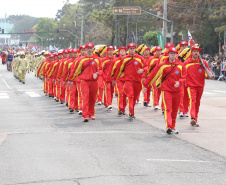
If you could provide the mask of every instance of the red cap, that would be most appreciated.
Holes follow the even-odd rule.
[[[52,54],[50,54],[49,57],[52,58],[55,56]]]
[[[167,43],[165,46],[166,48],[170,48],[175,46],[171,43]]]
[[[194,50],[199,50],[200,53],[202,49],[203,48],[199,48],[198,46],[192,46],[191,51],[192,52]]]
[[[58,56],[58,53],[55,53],[54,56]]]
[[[70,51],[68,49],[64,49],[63,52],[64,53],[68,53]]]
[[[172,52],[177,53],[177,49],[174,47],[170,47],[172,48],[169,48],[168,52],[167,50],[168,53]]]
[[[127,50],[127,48],[123,46],[122,46],[118,48],[118,52],[120,52],[121,49],[125,49],[126,52]]]
[[[115,50],[116,49],[112,46],[108,46],[107,48],[107,52],[110,48],[111,49]]]
[[[180,46],[185,45],[189,46],[187,45],[189,44],[185,41],[181,41],[180,44]]]
[[[72,49],[73,48],[69,49],[69,53],[70,53],[74,52],[75,53],[80,51],[76,48]]]
[[[81,49],[85,49],[86,47],[87,46],[83,45],[79,47],[79,52]]]
[[[127,45],[127,48],[133,47],[137,48],[136,44],[135,43],[131,43]]]
[[[146,47],[145,50],[149,50],[150,52],[150,48],[148,47]]]
[[[45,56],[49,56],[51,54],[47,53],[46,52]]]
[[[155,49],[155,51],[160,50],[162,50],[162,47],[160,46],[156,46]]]
[[[92,49],[94,46],[94,44],[92,43],[88,43],[84,46],[87,48],[91,47]]]

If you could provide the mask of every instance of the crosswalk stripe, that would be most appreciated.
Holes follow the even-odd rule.
[[[0,93],[0,99],[8,99],[9,97],[7,93]]]
[[[27,94],[31,97],[42,97],[40,95],[34,92],[24,92]]]

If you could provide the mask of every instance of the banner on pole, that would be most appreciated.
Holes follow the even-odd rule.
[[[157,37],[158,35],[158,45],[162,47],[163,49],[164,47],[164,41],[162,33],[158,32]]]

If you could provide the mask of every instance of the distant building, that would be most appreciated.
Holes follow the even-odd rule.
[[[4,29],[4,33],[8,33],[13,29],[14,25],[15,24],[12,24],[6,21],[6,24],[5,22],[5,18],[0,18],[0,26],[1,30]],[[16,42],[10,39],[11,37],[11,35],[9,34],[2,34],[2,31],[0,31],[0,44],[2,45],[6,43],[9,45],[13,43],[11,42]]]

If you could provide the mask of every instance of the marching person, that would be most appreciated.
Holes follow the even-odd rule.
[[[161,75],[161,85],[162,97],[164,105],[165,110],[164,115],[166,123],[166,133],[168,134],[172,134],[172,132],[176,134],[180,133],[175,129],[177,113],[180,101],[180,96],[181,86],[185,81],[186,75],[186,71],[182,64],[176,59],[177,51],[175,47],[173,47],[168,49],[168,55],[169,57],[164,62],[157,66],[153,72],[147,79],[144,83],[144,91],[147,89],[148,85],[154,83]]]
[[[82,113],[84,118],[84,122],[88,122],[89,118],[93,120],[95,120],[95,103],[98,91],[98,83],[97,78],[102,72],[102,67],[100,61],[93,55],[93,51],[94,45],[91,43],[87,43],[86,46],[87,54],[83,57],[80,58],[78,62],[79,62],[78,68],[76,69],[75,73],[76,77],[78,74],[81,80],[81,87],[83,103],[83,111]]]
[[[108,45],[107,50],[108,55],[104,58],[102,60],[103,74],[104,88],[105,86],[104,95],[104,104],[107,109],[107,110],[109,113],[112,109],[112,103],[114,91],[114,87],[112,85],[112,79],[110,78],[111,74],[111,67],[113,64],[114,59],[115,59],[113,55],[115,48],[113,46],[109,46]]]
[[[186,80],[186,85],[190,101],[190,110],[191,120],[190,124],[193,126],[199,127],[198,118],[200,103],[204,88],[205,82],[205,76],[209,79],[213,79],[214,77],[210,71],[209,67],[206,61],[204,60],[200,61],[199,55],[200,55],[201,50],[202,49],[197,46],[193,46],[191,49],[191,58],[185,61],[184,65],[186,69],[187,73]]]
[[[147,107],[151,107],[150,100],[151,85],[150,85],[143,95],[143,105]],[[149,61],[150,55],[150,48],[148,47],[146,47],[144,51],[143,60],[144,58],[145,64],[146,66],[148,61]]]
[[[114,64],[111,71],[112,85],[116,87],[118,94],[117,98],[118,100],[118,116],[126,115],[125,114],[125,109],[127,104],[126,99],[126,95],[124,91],[123,87],[125,83],[125,77],[118,77],[118,74],[120,70],[122,62],[122,58],[126,56],[127,48],[123,46],[122,46],[118,48],[118,51],[119,57],[115,59],[116,60],[112,63]]]
[[[145,72],[142,77],[146,79],[154,70],[159,63],[159,57],[161,56],[162,48],[160,46],[156,46],[154,50],[154,56],[150,57],[148,61],[147,60],[147,65],[145,69],[144,68]],[[159,93],[160,95],[159,90],[161,93],[161,91],[156,85],[156,81],[155,83],[148,85],[148,87],[146,91],[144,92],[144,96],[146,96],[147,104],[149,104],[150,100],[150,94],[152,88],[152,92],[153,104],[155,110],[159,110]]]
[[[124,91],[128,99],[129,111],[129,120],[132,121],[135,119],[134,114],[134,109],[136,100],[138,96],[142,89],[141,81],[142,75],[143,71],[144,72],[143,68],[145,67],[145,63],[143,59],[140,55],[136,53],[136,49],[137,47],[135,43],[131,43],[127,45],[127,46],[129,53],[129,55],[128,55],[123,58],[122,59],[122,63],[118,77],[120,77],[124,76],[125,78]]]
[[[25,83],[26,70],[28,70],[29,66],[29,61],[25,58],[25,54],[26,53],[22,52],[20,54],[19,65],[18,63],[19,67],[19,75],[20,83],[21,81],[24,85]]]

